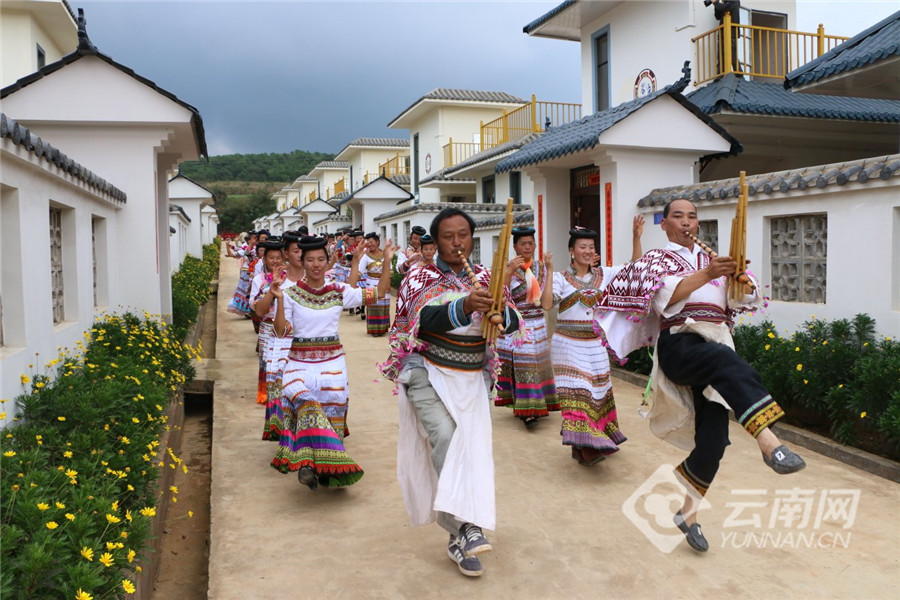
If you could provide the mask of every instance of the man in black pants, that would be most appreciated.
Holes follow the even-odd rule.
[[[785,414],[767,391],[758,372],[735,352],[731,332],[735,310],[728,306],[726,279],[736,271],[737,263],[729,256],[712,257],[695,244],[688,233],[696,235],[699,225],[696,208],[688,200],[673,200],[664,209],[661,225],[669,240],[664,249],[652,250],[617,275],[610,283],[600,305],[613,311],[644,312],[645,319],[626,321],[624,312],[609,312],[600,322],[610,344],[620,357],[630,352],[627,339],[650,340],[658,333],[653,374],[653,404],[648,413],[653,434],[691,452],[676,468],[674,473],[687,489],[683,507],[675,515],[675,523],[685,535],[690,546],[700,552],[708,551],[708,544],[696,522],[696,512],[715,476],[728,444],[729,408],[747,432],[756,439],[766,465],[780,474],[794,473],[805,467],[805,462],[780,442],[770,426]],[[745,306],[751,307],[761,301],[757,290],[745,296]],[[658,331],[647,330],[658,325]]]

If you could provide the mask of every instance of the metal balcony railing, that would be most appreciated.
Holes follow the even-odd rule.
[[[504,111],[503,115],[487,123],[481,122],[479,126],[479,142],[453,142],[452,137],[444,147],[444,167],[452,166],[461,162],[480,152],[504,143],[518,139],[532,133],[542,132],[549,126],[556,126],[580,119],[582,109],[581,104],[538,101],[533,94],[531,101],[512,111]]]
[[[789,72],[807,63],[835,47],[849,38],[825,34],[823,25],[819,25],[816,33],[811,33],[741,24],[732,24],[730,13],[725,13],[722,24],[718,27],[692,39],[697,51],[695,86],[730,73],[734,73],[753,78],[783,79]]]

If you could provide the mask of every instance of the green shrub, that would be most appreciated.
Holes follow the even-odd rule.
[[[46,366],[57,369],[52,383],[46,374],[22,375],[22,383],[31,389],[17,400],[22,415],[2,432],[0,547],[0,597],[21,598],[74,598],[79,589],[98,598],[123,598],[127,595],[145,547],[158,498],[155,484],[164,463],[187,470],[175,455],[162,456],[159,451],[161,433],[169,428],[164,409],[179,387],[193,374],[190,362],[194,352],[172,336],[173,329],[158,319],[127,314],[102,318],[85,336],[87,343],[79,342],[76,354],[65,353]]]
[[[210,296],[210,283],[218,278],[220,244],[212,243],[203,247],[203,259],[190,256],[186,256],[177,272],[172,275],[172,303],[173,307],[172,318],[174,334],[177,339],[183,339],[187,332],[196,320],[200,308]]]

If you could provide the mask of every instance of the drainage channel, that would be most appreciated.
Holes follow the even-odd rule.
[[[167,520],[164,524],[160,548],[158,574],[150,600],[199,600],[207,598],[210,525],[210,493],[212,410],[213,403],[212,382],[194,380],[184,393],[185,415],[180,456],[189,473],[177,470],[173,484],[177,489],[177,502],[169,507]]]

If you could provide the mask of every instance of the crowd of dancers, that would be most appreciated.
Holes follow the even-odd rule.
[[[404,250],[372,233],[344,230],[332,235],[310,236],[303,230],[276,237],[253,231],[228,252],[241,261],[241,275],[229,311],[250,317],[258,329],[259,375],[256,401],[266,406],[262,438],[278,443],[271,466],[283,473],[297,473],[298,481],[312,489],[352,485],[363,476],[363,469],[350,457],[344,445],[349,394],[345,353],[338,334],[339,317],[346,312],[365,318],[367,335],[389,335],[389,353],[380,370],[395,383],[399,399],[398,478],[405,504],[415,526],[435,521],[449,533],[447,554],[465,576],[479,576],[484,571],[478,555],[493,549],[483,530],[496,528],[490,404],[508,406],[530,431],[553,411],[561,411],[561,441],[580,466],[591,467],[618,450],[627,438],[619,427],[610,374],[610,354],[621,356],[641,345],[656,345],[651,401],[644,407],[653,433],[691,453],[674,471],[687,490],[683,507],[672,518],[693,549],[706,552],[708,545],[696,521],[696,511],[716,473],[728,441],[728,409],[758,442],[765,464],[781,474],[801,470],[806,463],[779,441],[769,426],[784,414],[766,390],[758,374],[734,352],[730,332],[735,314],[760,302],[758,290],[749,290],[743,306],[730,306],[722,283],[736,269],[732,259],[705,254],[687,234],[697,234],[697,209],[688,201],[676,201],[665,207],[662,226],[670,242],[665,248],[642,252],[643,217],[633,218],[633,260],[621,266],[599,266],[595,231],[576,227],[569,232],[569,262],[555,272],[552,254],[539,251],[534,228],[512,229],[514,256],[506,266],[500,338],[488,345],[481,333],[482,316],[492,307],[489,269],[467,263],[473,248],[474,221],[463,210],[447,207],[433,219],[429,231],[415,226]],[[556,329],[550,337],[546,312],[557,307]],[[390,323],[392,277],[397,288],[395,319]]]

